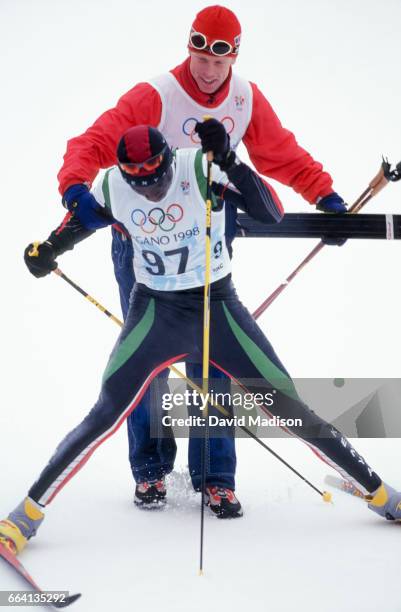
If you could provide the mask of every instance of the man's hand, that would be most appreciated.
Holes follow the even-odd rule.
[[[43,277],[49,274],[57,268],[56,255],[55,249],[51,243],[46,241],[42,243],[30,243],[24,252],[24,260],[30,272],[37,278]]]
[[[231,167],[235,159],[235,152],[230,149],[230,137],[227,133],[223,124],[216,119],[211,118],[202,123],[198,122],[195,127],[195,131],[199,136],[201,141],[202,149],[204,153],[211,151],[214,157],[213,161],[224,171]]]
[[[104,212],[102,208],[98,203],[85,184],[77,184],[69,187],[65,192],[62,199],[63,206],[73,213],[75,217],[79,220],[84,228],[90,230],[94,230],[102,228],[110,224],[110,218],[105,217],[103,218]]]
[[[343,199],[335,192],[334,192],[320,199],[316,205],[316,209],[326,213],[342,214],[347,212],[347,208],[345,203]]]
[[[319,200],[316,206],[317,210],[319,210],[326,213],[343,214],[347,212],[347,208],[342,198],[335,192],[333,192]],[[346,238],[337,238],[327,235],[322,237],[323,243],[327,245],[338,246],[342,246],[346,242]]]

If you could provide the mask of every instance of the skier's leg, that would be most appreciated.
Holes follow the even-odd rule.
[[[234,428],[230,425],[211,432],[208,442],[208,448],[206,484],[210,486],[215,486],[235,490],[235,477],[236,461]],[[202,437],[196,434],[198,428],[194,428],[190,433],[188,452],[189,469],[194,490],[200,490],[201,478],[201,452],[204,441]],[[216,394],[230,395],[231,385],[231,379],[218,369],[211,366],[209,370],[210,389]],[[196,380],[198,385],[202,383],[202,368],[201,364],[186,363],[187,376],[192,380]],[[199,417],[199,408],[189,405],[187,410]],[[220,418],[224,418],[213,407],[209,407],[209,414],[217,414]],[[230,403],[225,403],[225,408],[231,413]]]
[[[167,329],[156,300],[145,295],[137,295],[132,302],[124,328],[112,353],[103,376],[103,382],[99,398],[94,407],[81,424],[70,433],[59,446],[50,462],[29,492],[29,496],[35,501],[42,505],[50,503],[57,493],[84,464],[98,446],[115,432],[129,414],[138,404],[151,380],[164,368],[175,361],[184,353],[183,344],[171,328]]]
[[[320,458],[339,471],[343,477],[348,479],[366,494],[376,491],[381,483],[380,477],[373,471],[342,434],[308,408],[299,398],[291,379],[266,338],[249,313],[234,294],[215,306],[211,315],[213,340],[211,357],[213,362],[238,381],[249,379],[263,379],[277,390],[273,404],[264,410],[272,415],[287,419],[300,419],[302,426],[290,430],[293,435],[303,439]],[[263,393],[263,387],[251,388],[248,383],[248,390]],[[267,391],[272,388],[267,386]]]
[[[129,443],[129,459],[133,476],[137,483],[143,483],[147,481],[158,481],[173,470],[177,448],[172,428],[162,424],[161,404],[163,394],[169,393],[168,378],[170,370],[166,369],[157,376],[147,390],[138,406],[129,416],[127,420]],[[151,431],[151,417],[153,425],[157,427],[157,431]]]
[[[28,492],[28,498],[11,513],[6,521],[0,522],[0,537],[12,539],[17,550],[21,550],[27,539],[34,535],[43,517],[40,508],[50,503],[57,494],[88,460],[98,446],[113,434],[136,406],[153,378],[168,365],[186,358],[186,340],[185,325],[180,319],[177,323],[175,312],[169,312],[165,305],[161,308],[154,297],[145,291],[141,292],[137,288],[126,322],[110,358],[104,374],[100,395],[94,407],[82,422],[64,438],[37,480]],[[18,542],[9,524],[19,530],[21,537]]]
[[[163,435],[159,438],[151,438],[150,433],[150,408],[158,401],[156,397],[158,388],[161,394],[169,391],[166,380],[168,376],[168,369],[158,376],[159,384],[155,381],[151,388],[146,391],[142,399],[134,411],[127,417],[127,427],[130,465],[133,476],[137,483],[149,480],[157,480],[173,469],[176,452],[176,446],[172,429],[163,428]],[[135,279],[133,267],[133,251],[132,240],[119,225],[115,224],[112,228],[112,246],[111,250],[115,276],[119,287],[120,300],[124,321],[128,312],[131,293],[135,283]]]

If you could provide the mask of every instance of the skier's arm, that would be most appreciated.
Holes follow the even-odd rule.
[[[58,175],[59,183],[59,190],[63,197],[62,202],[64,206],[76,216],[87,229],[94,230],[105,226],[99,222],[98,208],[94,199],[89,190],[95,177],[101,168],[107,168],[117,163],[116,150],[119,140],[126,129],[132,126],[142,124],[157,126],[160,120],[162,106],[161,99],[157,91],[149,83],[140,83],[120,98],[115,108],[109,110],[99,117],[91,127],[83,134],[68,141],[67,150],[64,156],[64,163]]]
[[[278,223],[282,218],[284,214],[283,208],[277,195],[270,185],[248,166],[237,158],[233,150],[233,165],[225,170],[225,172],[230,182],[238,191],[218,183],[213,183],[213,191],[222,198],[229,204],[245,212],[254,219],[267,224]]]
[[[56,258],[66,252],[73,249],[75,245],[93,234],[95,230],[89,230],[83,226],[79,219],[73,213],[68,212],[61,223],[49,236],[46,241],[42,242],[30,243],[24,251],[24,260],[29,270],[35,277],[40,278],[49,274],[57,268]],[[110,225],[116,222],[106,208],[101,212],[103,223]]]
[[[160,120],[162,105],[158,92],[148,83],[140,83],[121,97],[115,107],[103,113],[85,133],[68,141],[63,165],[58,173],[59,191],[63,196],[69,187],[79,184],[86,184],[90,187],[100,169],[110,167],[116,164],[116,150],[118,142],[125,130],[134,125],[145,124],[157,126]]]

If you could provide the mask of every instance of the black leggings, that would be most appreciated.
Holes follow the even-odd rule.
[[[158,373],[173,363],[183,361],[202,362],[203,304],[203,288],[184,291],[166,292],[154,291],[138,283],[133,293],[126,322],[112,353],[105,371],[100,395],[95,405],[82,422],[66,436],[29,492],[29,496],[42,505],[47,505],[70,479],[85,463],[100,444],[113,434],[137,405],[151,381]],[[333,467],[364,492],[372,492],[380,485],[381,479],[374,473],[341,433],[310,410],[299,398],[291,379],[265,336],[237,296],[231,281],[229,277],[212,285],[211,299],[210,362],[252,392],[264,393],[276,389],[275,403],[263,408],[266,413],[286,419],[300,419],[303,425],[289,429],[291,434],[304,440],[319,457]],[[258,380],[257,389],[249,385],[250,379]],[[261,379],[266,387],[260,386]]]

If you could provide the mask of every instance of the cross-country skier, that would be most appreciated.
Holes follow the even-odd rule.
[[[177,150],[175,157],[160,131],[148,126],[135,126],[125,133],[118,146],[118,166],[110,169],[93,192],[104,222],[119,221],[133,240],[136,283],[123,329],[111,355],[104,374],[99,398],[85,419],[65,437],[25,498],[0,526],[0,538],[15,554],[23,549],[28,539],[35,534],[44,517],[43,510],[86,462],[98,446],[113,434],[138,404],[141,394],[160,370],[178,361],[201,359],[203,332],[203,311],[205,268],[205,202],[206,180],[201,150],[187,149]],[[302,425],[291,430],[294,435],[305,440],[315,453],[331,465],[369,497],[369,507],[387,519],[401,520],[401,495],[383,482],[338,430],[324,421],[302,403],[287,372],[259,327],[238,299],[231,280],[231,264],[225,237],[225,200],[235,202],[256,218],[274,223],[280,220],[283,212],[276,194],[259,176],[237,158],[223,125],[212,119],[194,126],[204,151],[214,151],[214,160],[237,191],[222,186],[223,175],[215,175],[214,191],[218,197],[212,213],[211,320],[210,360],[213,365],[244,385],[251,379],[260,379],[264,386],[257,386],[258,393],[275,386],[277,399],[268,408],[268,413],[287,419],[301,419]],[[31,243],[25,251],[25,263],[35,276],[45,276],[57,267],[56,257],[93,232],[83,227],[76,216],[72,216],[35,249]],[[164,214],[176,207],[176,227],[179,244],[156,245],[167,234],[158,224],[155,229],[153,250],[142,247],[143,235],[135,222],[138,210],[147,218],[155,203]],[[220,495],[220,491],[207,485],[205,493],[211,508],[218,514],[234,514],[241,510],[234,494],[229,498]],[[181,186],[184,181],[188,186],[187,194],[183,193]]]
[[[331,178],[311,156],[297,144],[294,135],[283,127],[269,103],[255,84],[248,82],[231,71],[238,55],[241,35],[241,26],[233,12],[222,6],[209,6],[198,13],[191,27],[188,44],[189,57],[181,64],[169,72],[144,83],[138,84],[120,98],[116,107],[102,114],[84,134],[69,140],[63,164],[58,176],[64,205],[75,214],[85,228],[95,229],[105,223],[97,214],[98,205],[89,189],[100,168],[108,168],[116,163],[116,147],[125,129],[140,124],[147,124],[161,129],[171,147],[199,147],[199,138],[194,129],[196,122],[208,114],[222,121],[231,137],[231,144],[235,149],[242,140],[258,172],[290,186],[311,204],[317,205],[321,211],[341,213],[346,210],[343,200],[333,191]],[[172,470],[176,451],[174,438],[152,439],[149,432],[149,411],[151,400],[148,392],[142,400],[141,405],[128,419],[129,456],[132,472],[136,483],[135,500],[139,503],[157,502],[166,498],[164,475]],[[210,483],[234,491],[236,461],[234,441],[229,429],[224,436],[211,440],[209,451]],[[124,319],[128,310],[129,297],[135,280],[132,265],[132,244],[119,225],[113,225],[112,251],[115,273],[119,285],[121,305]],[[189,468],[194,488],[198,490],[200,483],[200,439],[189,438]],[[187,373],[190,378],[201,378],[201,365],[187,364]],[[211,368],[211,378],[222,378],[221,384],[230,388],[222,373]],[[226,230],[231,236],[235,231],[235,221],[231,215]],[[148,222],[145,229],[153,230],[155,226]],[[164,388],[162,379],[159,385]]]

